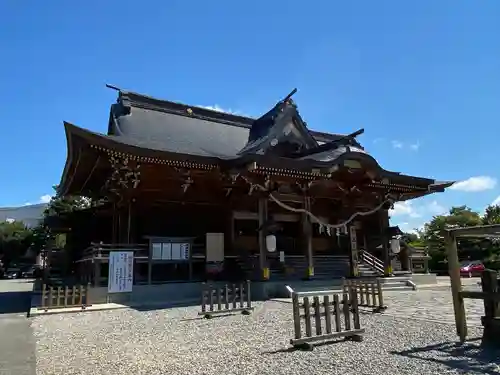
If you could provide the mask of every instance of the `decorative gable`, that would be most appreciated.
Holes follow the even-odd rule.
[[[238,155],[253,154],[258,154],[262,155],[269,154],[282,157],[293,157],[307,150],[318,147],[318,143],[309,132],[304,122],[298,112],[295,103],[289,97],[280,102],[271,110],[253,122],[251,127],[247,143]]]

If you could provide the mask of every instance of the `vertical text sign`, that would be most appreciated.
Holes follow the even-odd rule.
[[[133,282],[133,275],[134,253],[131,251],[111,251],[109,257],[109,265],[108,288],[108,293],[117,293],[132,292]]]

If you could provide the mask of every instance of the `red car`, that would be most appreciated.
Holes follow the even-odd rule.
[[[460,268],[460,272],[461,276],[467,277],[480,276],[483,271],[485,270],[485,266],[479,261],[466,261],[461,263]]]

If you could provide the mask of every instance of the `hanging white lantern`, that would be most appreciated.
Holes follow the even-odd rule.
[[[399,254],[400,252],[400,241],[397,239],[391,239],[391,250],[393,254]]]
[[[273,252],[276,251],[276,236],[271,234],[266,236],[266,247],[269,252]]]

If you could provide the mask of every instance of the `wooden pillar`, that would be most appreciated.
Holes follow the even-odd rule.
[[[111,231],[112,229],[111,242],[113,243],[117,243],[119,242],[118,237],[118,209],[117,205],[113,202],[112,215],[112,226]]]
[[[268,197],[259,197],[258,206],[258,212],[259,226],[261,229],[259,232],[259,263],[261,272],[261,276],[263,280],[269,280],[269,270],[267,262],[267,255],[266,238],[267,232],[264,227],[268,217]]]
[[[149,244],[148,259],[148,270],[147,281],[148,285],[151,285],[152,283],[152,269],[153,261],[152,256],[153,254],[152,243],[150,240]]]
[[[349,235],[350,243],[350,249],[349,254],[350,262],[350,276],[355,277],[359,276],[358,263],[358,250],[357,233],[356,226],[353,222],[349,227],[348,231]]]
[[[380,228],[382,243],[382,254],[384,266],[384,276],[387,277],[392,276],[392,272],[393,272],[391,263],[390,254],[390,250],[388,233],[389,223],[389,217],[387,209],[379,211],[380,218],[379,223],[380,221]]]
[[[229,210],[225,211],[226,218],[224,238],[224,250],[225,254],[229,254],[234,255],[234,245],[233,247],[235,235],[234,215],[232,209],[227,209]]]
[[[314,263],[313,259],[312,236],[312,224],[310,219],[307,214],[303,213],[301,217],[302,223],[302,231],[304,252],[306,259],[307,263],[306,278],[310,278],[314,276]],[[311,212],[311,204],[310,197],[306,196],[304,198],[304,209]]]
[[[101,272],[101,260],[99,259],[94,259],[94,287],[98,287],[100,286]]]
[[[128,200],[117,207],[117,241],[120,244],[129,244],[131,239],[132,212],[131,207],[131,202],[132,201]]]
[[[460,341],[464,342],[467,335],[467,329],[465,312],[464,301],[460,294],[462,288],[460,274],[460,266],[458,256],[456,240],[455,236],[450,232],[445,232],[444,237],[445,237],[448,262],[454,311],[457,335],[460,337]]]

